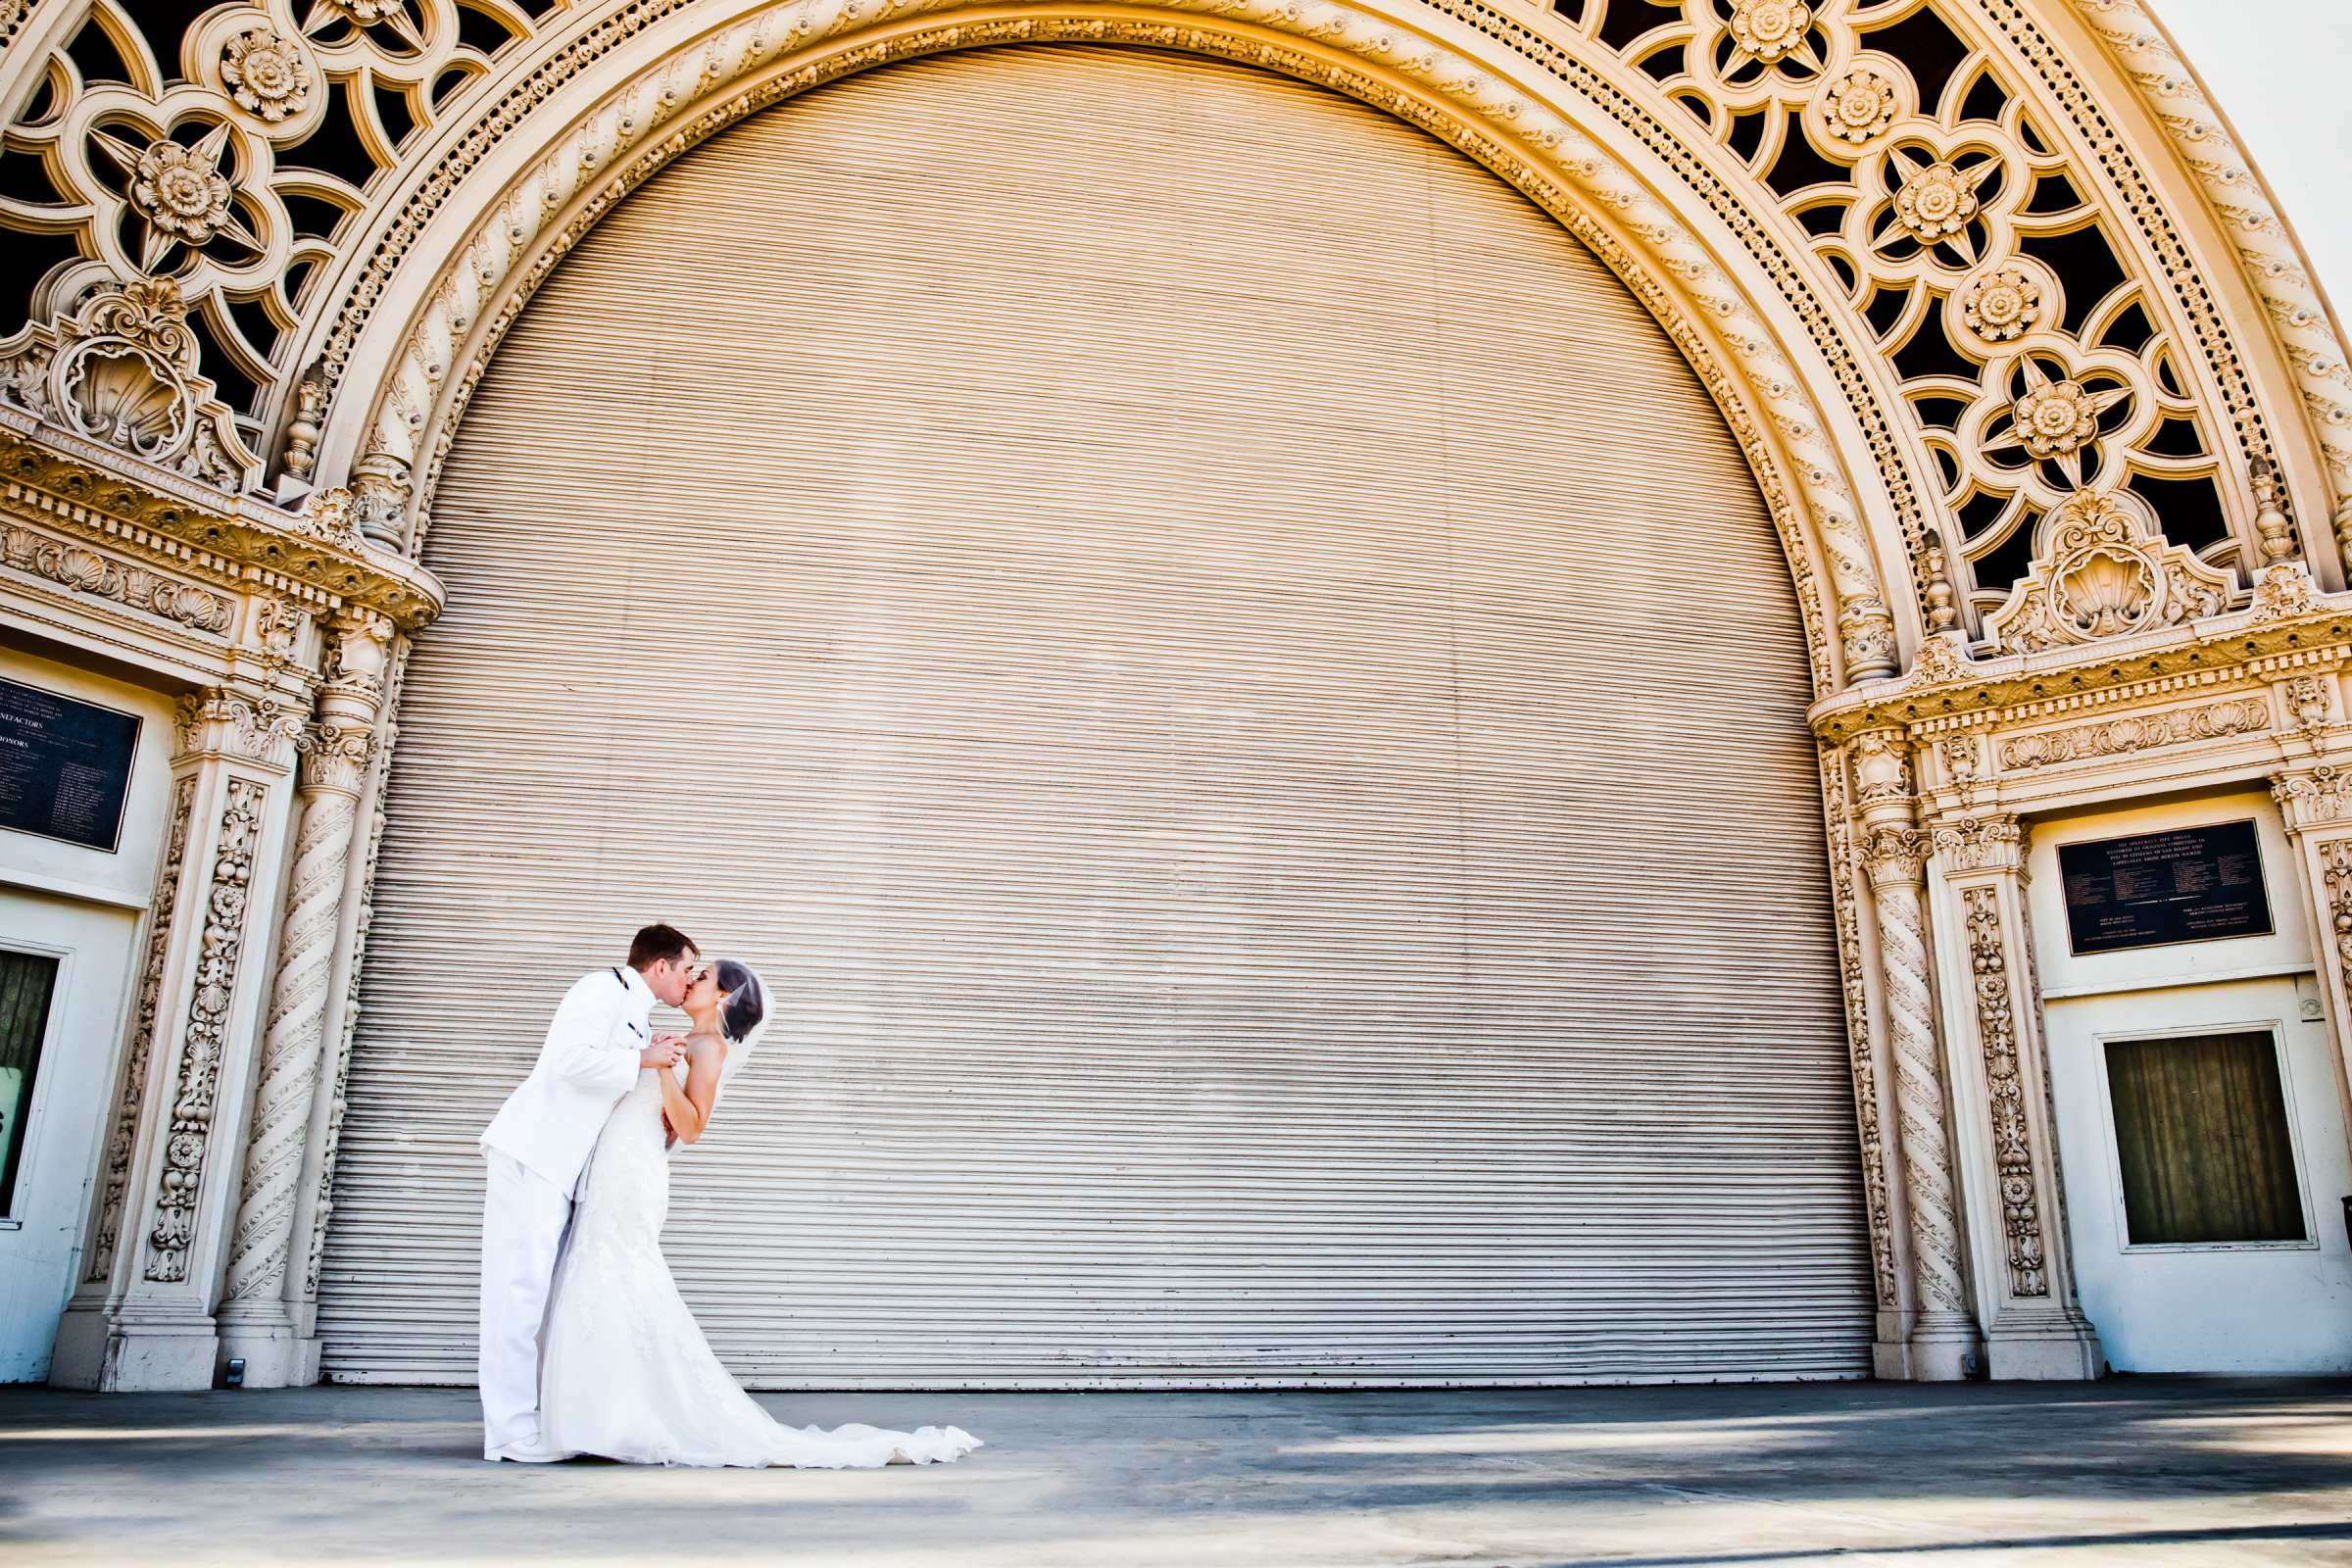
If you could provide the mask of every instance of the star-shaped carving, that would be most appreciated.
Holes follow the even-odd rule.
[[[362,30],[380,25],[392,31],[413,51],[422,53],[426,46],[424,35],[410,13],[408,0],[316,0],[300,27],[305,34],[313,34],[339,22]]]
[[[141,271],[151,271],[175,244],[198,250],[222,233],[259,253],[265,246],[234,212],[232,180],[219,167],[232,129],[223,122],[190,147],[165,137],[139,147],[103,128],[91,131],[92,142],[120,167],[126,178],[125,199],[143,223]]]
[[[2131,393],[2127,385],[2094,392],[2072,377],[2052,380],[2029,354],[2022,363],[2029,389],[2012,404],[2010,430],[1982,444],[1984,454],[2021,447],[2035,461],[2055,461],[2077,488],[2082,484],[2080,450],[2098,435],[2098,416]]]
[[[1948,244],[1971,266],[1977,261],[1966,227],[1982,211],[1978,190],[2000,166],[1999,159],[1987,157],[1964,170],[1947,161],[1921,164],[1899,147],[1889,154],[1889,163],[1903,176],[1892,202],[1893,220],[1872,243],[1873,250],[1882,250],[1906,237],[1931,250],[1938,244]]]

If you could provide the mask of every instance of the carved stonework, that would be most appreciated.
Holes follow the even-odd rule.
[[[1871,1236],[1874,1284],[1878,1306],[1890,1311],[1899,1305],[1892,1222],[1886,1180],[1886,1152],[1880,1114],[1880,1094],[1869,1011],[1867,975],[1860,930],[1853,824],[1849,812],[1844,758],[1838,749],[1825,747],[1820,752],[1826,819],[1830,840],[1830,867],[1842,994],[1849,1041],[1849,1061],[1855,1099],[1867,1215]]]
[[[2086,760],[2117,757],[2163,747],[2265,731],[2272,727],[2273,717],[2270,702],[2258,696],[2125,717],[2059,730],[2009,736],[1998,743],[2000,768],[2015,772]]]
[[[2027,1099],[2019,1062],[2013,995],[1996,887],[1973,887],[1962,893],[1973,977],[1975,1008],[1986,1080],[1995,1156],[1995,1176],[2003,1208],[2009,1289],[2016,1297],[2046,1297],[2048,1288]]]
[[[2210,616],[2228,607],[2233,589],[2229,573],[2201,563],[2186,547],[2166,545],[2144,504],[2132,496],[2081,490],[2043,519],[2041,552],[2008,598],[1984,618],[1986,634],[2001,652],[2026,652],[2079,645]]]
[[[1974,732],[1945,736],[1937,743],[1937,754],[1946,779],[1964,807],[1973,807],[1979,795],[1982,776],[1980,739]]]
[[[83,1280],[93,1283],[107,1281],[115,1258],[151,1058],[196,785],[194,775],[183,775],[174,784],[169,830],[137,992],[133,1024],[106,1150],[99,1210],[89,1247]]]
[[[175,711],[176,754],[183,757],[203,751],[214,751],[258,761],[290,763],[302,726],[298,715],[270,702],[256,704],[242,697],[216,689],[182,697]]]
[[[317,1296],[330,1217],[340,1132],[347,1104],[348,1076],[360,1008],[360,997],[368,940],[371,927],[376,874],[387,818],[382,791],[399,723],[389,716],[379,728],[372,765],[373,800],[363,861],[360,904],[346,980],[340,1028],[333,1050],[332,1079],[301,1298],[308,1301]],[[408,645],[402,644],[391,650],[390,667],[384,675],[384,713],[396,715],[408,661]]]
[[[37,514],[45,530],[82,536],[82,543],[105,551],[146,550],[149,570],[189,575],[232,594],[261,586],[315,607],[334,602],[385,615],[405,630],[422,626],[437,614],[443,593],[438,581],[418,565],[363,546],[329,524],[313,522],[250,494],[231,498],[151,468],[139,469],[127,458],[119,466],[84,449],[70,449],[45,435],[33,417],[0,395],[0,471],[15,506]]]
[[[183,1038],[162,1180],[157,1199],[145,1278],[158,1283],[184,1282],[226,1045],[226,1028],[250,913],[250,881],[267,790],[254,781],[232,777],[228,782],[218,846],[212,868],[192,996]]]
[[[2285,776],[2273,785],[2273,793],[2290,829],[2297,830],[2352,818],[2352,772],[2322,764],[2307,773]]]
[[[1996,868],[2016,868],[2022,860],[2023,830],[2015,817],[1987,817],[1966,816],[1935,827],[1933,837],[1936,855],[1947,871],[1958,872]]]
[[[187,308],[173,279],[134,278],[127,283],[93,290],[51,325],[32,324],[0,345],[0,396],[41,418],[230,493],[244,490],[259,476],[259,459],[248,450],[227,407],[215,396],[213,383],[198,373],[200,346],[186,323]]]
[[[355,611],[336,622],[325,676],[331,693],[357,701],[372,711],[384,700],[386,676],[394,634],[391,624],[381,616]]]
[[[2292,724],[2297,730],[2310,731],[2325,727],[2332,716],[2331,680],[2312,675],[2297,675],[2281,684],[2281,695]]]
[[[1914,830],[1882,826],[1870,831],[1866,849],[1875,898],[1895,1077],[1895,1093],[1911,1225],[1914,1288],[1921,1308],[1944,1314],[1966,1314],[1967,1298],[1960,1262],[1960,1221],[1948,1149],[1942,1081],[1934,1010],[1920,874],[1926,837]]]
[[[363,726],[323,723],[298,738],[297,745],[301,756],[300,782],[304,790],[328,791],[355,799],[360,792],[373,749],[372,730]]]
[[[323,725],[303,739],[301,816],[259,1070],[259,1082],[227,1268],[226,1296],[233,1299],[277,1296],[286,1278],[305,1145],[318,1077],[331,967],[360,791],[371,752],[371,735],[357,727]]]
[[[1857,801],[1864,806],[1908,799],[1912,793],[1912,772],[1902,749],[1900,732],[1874,730],[1858,735],[1853,746]]]
[[[135,565],[127,565],[87,547],[55,541],[14,523],[0,529],[0,547],[10,567],[36,575],[78,593],[105,599],[204,633],[224,634],[234,621],[234,606],[227,598],[185,580]]]
[[[365,543],[356,521],[356,499],[353,490],[338,487],[318,492],[309,497],[293,523],[295,531],[354,550],[365,549]]]
[[[2309,613],[2315,609],[2318,587],[2307,568],[2299,563],[2267,565],[2257,574],[2252,592],[2253,620],[2257,623],[2288,618]]]
[[[2338,967],[2342,974],[2352,980],[2352,837],[2328,839],[2319,846],[2324,890],[2330,915]]]

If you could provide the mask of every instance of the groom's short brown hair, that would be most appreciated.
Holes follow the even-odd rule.
[[[666,924],[659,923],[642,928],[634,937],[628,955],[627,964],[641,972],[663,960],[677,960],[690,952],[699,955],[699,948],[679,930]]]

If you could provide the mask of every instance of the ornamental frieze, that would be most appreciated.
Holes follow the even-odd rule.
[[[59,585],[75,594],[102,598],[192,630],[215,635],[226,634],[233,622],[236,609],[229,598],[172,574],[122,562],[85,546],[57,541],[14,523],[0,526],[0,553],[8,566]]]
[[[2021,772],[2038,768],[2267,730],[2274,720],[2268,698],[2253,696],[2193,708],[2174,709],[2151,714],[2127,716],[2064,729],[2002,738],[1997,747],[1999,765],[2004,772]]]
[[[229,499],[125,452],[99,446],[0,403],[0,512],[9,512],[58,533],[72,534],[131,560],[122,564],[227,592],[274,594],[315,614],[350,606],[371,611],[405,631],[416,629],[436,617],[445,594],[440,582],[420,564],[386,555],[367,545],[358,533],[350,492],[331,490],[309,496],[302,510],[285,510],[251,494]]]

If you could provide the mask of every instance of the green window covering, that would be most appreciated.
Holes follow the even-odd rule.
[[[2130,1242],[2135,1245],[2306,1240],[2275,1042],[2267,1030],[2230,1033],[2109,1042],[2106,1057]]]
[[[0,950],[0,1215],[14,1215],[25,1119],[30,1105],[59,963],[55,957]]]

